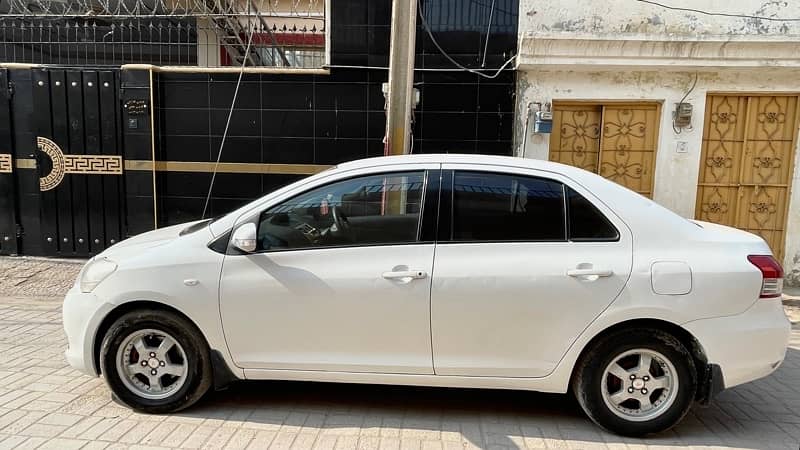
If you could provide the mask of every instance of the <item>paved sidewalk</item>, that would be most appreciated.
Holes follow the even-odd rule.
[[[80,259],[70,260],[57,260],[40,258],[18,257],[0,257],[0,296],[12,296],[16,295],[33,296],[54,296],[63,295],[72,285],[85,261]]]
[[[175,415],[141,415],[114,404],[102,380],[81,375],[66,365],[62,354],[66,344],[60,321],[60,300],[55,289],[35,295],[9,295],[5,289],[11,285],[4,273],[0,296],[0,448],[203,448],[392,449],[541,448],[611,449],[712,448],[774,448],[798,450],[800,439],[800,327],[796,326],[786,362],[775,374],[763,380],[724,392],[708,409],[695,409],[680,426],[666,434],[644,440],[629,439],[602,432],[584,417],[572,397],[524,392],[277,382],[250,382],[237,384],[227,391],[211,394],[189,410]],[[64,283],[56,283],[55,272],[76,272],[78,266],[42,270],[52,275],[52,285],[64,290]],[[13,284],[12,289],[24,289],[25,282]],[[9,265],[7,260],[0,259],[0,270]]]

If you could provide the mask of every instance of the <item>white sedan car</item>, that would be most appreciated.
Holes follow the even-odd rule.
[[[66,357],[72,366],[92,376],[103,375],[117,400],[138,410],[154,413],[174,412],[195,403],[212,386],[219,388],[233,380],[295,380],[529,390],[559,393],[573,392],[589,417],[601,426],[620,434],[639,435],[662,431],[678,423],[695,402],[705,403],[718,391],[769,375],[783,362],[791,329],[781,304],[782,269],[761,237],[724,226],[686,220],[641,196],[589,172],[550,162],[472,155],[419,155],[368,159],[347,163],[277,190],[219,219],[163,228],[125,240],[87,262],[64,302],[64,324],[69,343]]]

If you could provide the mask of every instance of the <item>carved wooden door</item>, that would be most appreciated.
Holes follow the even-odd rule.
[[[760,95],[756,96],[710,95],[707,101],[695,216],[699,219],[737,227],[759,235],[765,239],[779,260],[783,258],[786,219],[793,167],[798,114],[798,97],[790,95]]]
[[[655,154],[658,135],[659,103],[611,103],[607,105],[575,103],[556,103],[554,107],[553,128],[550,144],[550,160],[579,167],[599,174],[628,188],[648,197],[652,196]]]

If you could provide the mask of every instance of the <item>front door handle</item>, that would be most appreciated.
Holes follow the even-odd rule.
[[[613,275],[613,271],[610,269],[606,269],[589,268],[585,269],[571,269],[567,271],[567,275],[573,277],[608,277]]]
[[[416,279],[421,279],[427,277],[427,273],[422,270],[405,270],[403,271],[394,271],[384,272],[382,275],[383,278],[388,279],[409,279],[407,280]]]

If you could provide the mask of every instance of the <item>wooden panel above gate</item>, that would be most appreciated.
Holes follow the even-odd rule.
[[[780,261],[783,256],[786,220],[793,169],[798,119],[798,97],[794,95],[710,95],[707,100],[695,217],[698,219],[737,227],[759,235],[765,239]]]
[[[658,136],[658,128],[660,113],[660,104],[652,102],[598,104],[578,102],[555,102],[553,114],[553,130],[550,143],[550,160],[582,168],[596,173],[646,196],[652,197],[654,167]]]

